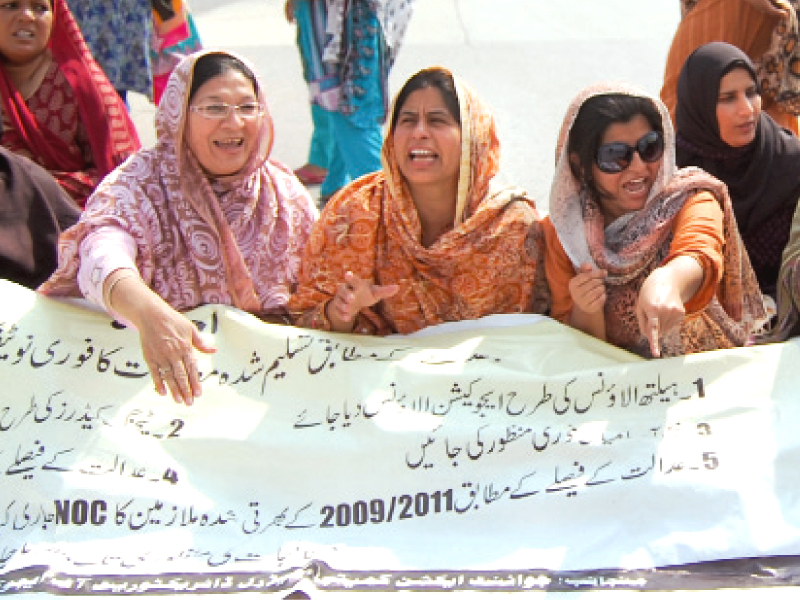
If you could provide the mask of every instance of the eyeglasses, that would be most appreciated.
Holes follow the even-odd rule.
[[[204,105],[192,105],[189,109],[208,119],[214,119],[219,120],[226,119],[230,114],[233,109],[239,117],[243,119],[253,119],[264,114],[264,107],[256,102],[248,102],[238,105],[232,105],[225,103],[216,103]]]
[[[662,158],[664,150],[664,140],[662,134],[656,131],[651,131],[639,139],[633,147],[622,142],[614,142],[602,145],[598,148],[595,161],[598,168],[603,172],[612,174],[622,172],[630,166],[634,152],[637,152],[642,160],[647,163],[654,163]]]

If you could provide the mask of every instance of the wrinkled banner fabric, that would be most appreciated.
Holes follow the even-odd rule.
[[[6,281],[0,284],[0,592],[98,595],[177,594],[254,592],[282,594],[301,583],[323,590],[369,591],[436,590],[676,589],[789,585],[797,581],[800,547],[800,391],[799,355],[796,342],[647,362],[542,317],[493,317],[457,327],[432,328],[420,336],[380,338],[333,334],[265,324],[237,310],[208,305],[189,314],[219,350],[200,358],[204,393],[191,408],[156,395],[141,356],[138,335],[81,303],[50,300]]]

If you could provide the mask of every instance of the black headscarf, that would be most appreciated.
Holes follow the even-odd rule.
[[[48,172],[37,164],[0,146],[0,278],[10,280],[30,288],[35,288],[46,280],[57,266],[57,245],[59,234],[77,221],[80,215],[80,209]]]
[[[720,80],[735,68],[745,68],[757,82],[754,66],[746,54],[734,46],[723,42],[712,42],[699,47],[685,61],[678,79],[676,116],[677,166],[699,166],[728,185],[738,226],[758,273],[759,258],[755,246],[763,247],[763,240],[780,238],[783,244],[770,253],[779,263],[781,249],[786,242],[793,212],[800,196],[800,140],[791,132],[777,125],[763,110],[759,115],[755,139],[743,148],[732,148],[720,138],[716,112]],[[773,287],[778,267],[773,265],[774,274],[759,279],[763,289]],[[769,228],[769,232],[757,232],[763,226]]]

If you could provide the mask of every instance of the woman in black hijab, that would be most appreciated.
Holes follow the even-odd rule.
[[[734,46],[721,42],[713,42],[699,47],[686,60],[679,76],[677,91],[676,125],[678,167],[698,166],[727,184],[741,236],[748,252],[762,292],[774,298],[783,251],[788,241],[792,220],[800,195],[800,140],[791,132],[779,126],[762,110],[755,69],[747,55]]]

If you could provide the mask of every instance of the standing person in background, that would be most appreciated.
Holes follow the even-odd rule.
[[[681,0],[682,19],[674,36],[667,59],[661,97],[668,108],[674,121],[677,101],[677,89],[678,76],[685,61],[694,50],[707,42],[722,41],[738,47],[756,64],[770,48],[774,29],[780,25],[786,13],[791,7],[778,0],[686,0]],[[763,97],[763,109],[780,125],[798,134],[798,117],[783,110],[769,97]]]
[[[186,4],[180,0],[67,0],[78,24],[95,59],[104,71],[122,99],[127,102],[127,92],[131,91],[143,95],[157,104],[170,73],[180,58],[201,48],[200,39]]]
[[[67,0],[71,11],[81,30],[91,53],[123,100],[127,103],[127,92],[131,91],[149,97],[151,96],[152,84],[150,73],[149,42],[152,30],[152,12],[149,0]]]
[[[285,4],[285,16],[288,22],[297,22],[297,44],[302,64],[304,79],[310,87],[325,78],[326,67],[321,61],[321,53],[319,49],[324,48],[327,37],[325,29],[326,3],[309,0],[287,0]],[[314,94],[311,90],[312,135],[307,163],[294,171],[304,185],[318,185],[324,183],[335,149],[330,113],[314,100]],[[328,67],[332,74],[334,67]]]
[[[285,14],[298,22],[300,47],[312,102],[327,111],[333,149],[326,176],[319,191],[322,204],[351,180],[381,168],[382,127],[388,111],[388,77],[412,12],[412,0],[286,0]],[[313,171],[299,169],[301,176]]]
[[[153,30],[150,55],[153,88],[152,95],[153,102],[158,105],[169,77],[172,71],[182,58],[202,49],[202,43],[186,0],[150,0],[152,10]]]
[[[27,157],[45,167],[81,207],[100,180],[140,147],[138,135],[124,105],[105,75],[93,58],[64,0],[22,0],[0,3],[0,95],[2,99],[2,135],[0,142],[4,147]]]

